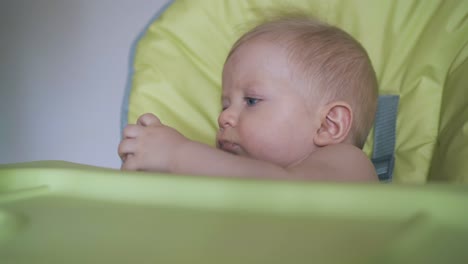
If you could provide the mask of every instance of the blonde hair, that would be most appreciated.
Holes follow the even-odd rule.
[[[226,60],[242,45],[257,38],[265,38],[281,45],[285,48],[291,62],[298,67],[298,73],[311,87],[320,87],[320,89],[308,89],[308,92],[325,104],[337,100],[342,100],[350,104],[353,114],[353,121],[349,136],[353,144],[360,148],[363,147],[373,123],[376,110],[378,91],[377,79],[369,57],[366,51],[359,42],[346,32],[336,27],[301,14],[278,16],[264,21],[243,35],[233,46]]]

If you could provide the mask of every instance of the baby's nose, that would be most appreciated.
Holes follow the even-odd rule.
[[[231,127],[235,127],[237,123],[238,115],[234,109],[230,108],[226,108],[228,109],[223,110],[220,115],[218,119],[218,124],[221,130],[229,126]]]

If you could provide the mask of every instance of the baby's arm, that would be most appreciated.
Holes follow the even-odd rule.
[[[308,179],[338,181],[373,181],[377,179],[373,166],[361,150],[353,146],[341,144],[321,148],[295,166],[284,168],[271,163],[235,155],[211,147],[200,143],[188,140],[175,130],[169,127],[162,125],[156,117],[147,115],[140,118],[139,125],[128,126],[124,132],[125,136],[119,147],[119,153],[124,161],[121,169],[128,170],[140,170],[168,172],[178,174],[185,174],[215,176],[245,177],[291,179]]]
[[[297,165],[288,168],[284,168],[267,162],[234,155],[196,142],[188,142],[179,149],[174,161],[173,166],[170,171],[174,173],[185,174],[193,174],[215,176],[227,176],[288,179],[308,179],[328,181],[377,181],[377,177],[373,166],[369,160],[361,150],[353,146],[344,144],[329,146],[318,150]]]
[[[278,166],[268,163],[234,155],[197,142],[192,141],[187,139],[174,129],[166,126],[161,123],[157,117],[151,114],[145,114],[139,118],[136,125],[128,125],[124,130],[124,137],[119,146],[119,154],[123,162],[122,167],[123,170],[134,170],[168,172],[178,174],[189,174],[213,176],[256,177],[286,178],[288,175],[288,171]]]

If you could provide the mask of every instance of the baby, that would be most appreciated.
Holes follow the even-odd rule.
[[[122,170],[138,170],[213,176],[246,177],[288,179],[308,179],[332,181],[377,181],[377,177],[372,163],[361,150],[373,123],[377,101],[377,80],[369,58],[363,47],[347,33],[333,26],[305,17],[281,17],[262,23],[245,34],[234,44],[225,62],[222,77],[222,110],[218,119],[217,149],[189,140],[174,129],[164,125],[153,113],[140,116],[136,125],[129,125],[125,128],[118,152],[123,162]]]

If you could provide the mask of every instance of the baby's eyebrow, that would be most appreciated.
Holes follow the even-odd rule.
[[[269,85],[263,80],[257,79],[253,80],[252,80],[246,83],[245,87],[245,91],[248,93],[259,93],[263,90],[262,88]]]
[[[256,96],[262,94],[262,91],[261,86],[257,85],[255,86],[251,86],[247,87],[247,89],[245,91],[246,94],[252,96]]]

